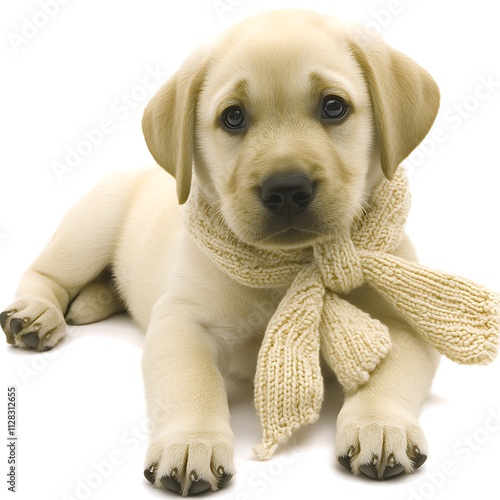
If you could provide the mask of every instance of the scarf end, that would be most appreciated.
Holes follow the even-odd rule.
[[[313,413],[299,423],[297,422],[287,428],[282,430],[282,432],[272,438],[266,438],[264,437],[261,443],[253,447],[253,452],[259,460],[267,460],[271,458],[280,444],[284,444],[291,436],[294,430],[297,430],[303,426],[306,426],[315,423],[319,417],[319,413]]]
[[[278,446],[278,443],[275,443],[267,441],[263,441],[262,443],[253,447],[253,451],[256,456],[259,460],[267,460],[271,458]]]

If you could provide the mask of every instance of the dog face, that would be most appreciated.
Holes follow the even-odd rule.
[[[390,179],[400,162],[414,149],[427,133],[437,113],[439,93],[431,77],[413,61],[389,47],[377,37],[368,39],[364,33],[322,15],[301,11],[277,11],[247,20],[233,27],[210,46],[197,51],[149,103],[144,116],[143,125],[146,140],[155,160],[177,178],[179,202],[183,203],[189,195],[193,158],[198,187],[209,203],[218,203],[220,216],[244,242],[267,247],[294,247],[305,245],[349,226],[360,213],[372,187],[384,174]]]
[[[199,96],[196,118],[196,165],[205,186],[211,186],[212,197],[220,201],[220,214],[243,241],[265,245],[296,245],[333,232],[351,222],[361,205],[374,142],[374,131],[369,93],[361,71],[342,40],[321,29],[305,30],[301,19],[293,17],[287,22],[277,23],[268,18],[235,38],[229,49],[216,50],[215,60],[207,74]]]

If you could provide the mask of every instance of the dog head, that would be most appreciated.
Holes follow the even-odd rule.
[[[208,202],[218,204],[220,214],[231,228],[245,242],[268,247],[301,246],[349,226],[362,211],[371,189],[384,174],[390,180],[398,166],[424,138],[433,123],[439,107],[439,90],[429,74],[408,57],[390,47],[379,36],[368,36],[358,28],[315,13],[291,10],[267,13],[244,21],[234,26],[210,45],[196,51],[148,104],[143,119],[143,128],[147,144],[156,161],[176,178],[179,202],[184,203],[189,195],[193,173],[199,189]]]

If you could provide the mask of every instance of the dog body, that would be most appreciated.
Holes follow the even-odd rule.
[[[123,228],[122,238],[116,254],[113,271],[120,297],[126,298],[126,307],[134,319],[145,332],[149,327],[155,307],[162,318],[171,307],[170,300],[190,310],[190,321],[203,325],[210,331],[209,340],[215,344],[211,347],[220,352],[219,366],[224,373],[251,379],[255,371],[257,353],[267,324],[283,295],[285,290],[249,288],[239,284],[217,269],[213,263],[202,253],[185,228],[183,222],[183,210],[177,203],[174,180],[159,169],[155,168],[144,172],[131,173],[128,177],[121,174],[116,183],[111,178],[103,182],[103,188],[122,193],[125,201],[134,200],[124,218],[117,223]],[[79,323],[93,322],[94,318],[82,317],[90,312],[87,300],[81,307],[76,300],[71,307],[74,314],[78,310],[78,317],[68,317]],[[158,215],[152,219],[149,215],[154,212]],[[145,248],[142,238],[149,243]],[[168,301],[164,305],[162,298]]]
[[[47,247],[22,278],[14,303],[1,316],[8,343],[42,350],[52,347],[64,336],[65,321],[80,324],[98,321],[125,307],[145,333],[143,369],[148,411],[155,428],[146,459],[146,477],[155,484],[187,495],[224,486],[234,472],[232,434],[223,376],[229,374],[253,378],[257,355],[265,328],[286,290],[250,288],[236,282],[222,272],[204,255],[184,226],[182,205],[194,189],[210,204],[216,204],[220,215],[242,241],[264,248],[294,248],[307,245],[350,225],[362,212],[372,189],[385,176],[391,178],[400,162],[418,145],[430,128],[438,108],[439,93],[430,76],[415,63],[379,40],[326,17],[298,10],[264,14],[235,26],[214,42],[196,51],[147,106],[143,123],[146,140],[155,160],[176,178],[176,182],[161,169],[110,176],[71,209]],[[337,424],[337,456],[353,473],[382,478],[413,471],[425,461],[427,443],[416,418],[437,367],[439,356],[421,336],[417,334],[372,290],[363,286],[347,298],[389,326],[394,346],[363,388],[347,393]],[[395,253],[405,259],[416,260],[414,251],[407,237]]]

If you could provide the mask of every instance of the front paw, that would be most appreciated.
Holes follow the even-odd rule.
[[[193,430],[183,430],[181,431],[165,431],[159,433],[150,445],[147,454],[144,474],[147,480],[159,488],[165,488],[185,496],[198,494],[210,490],[214,491],[225,487],[229,482],[234,474],[233,455],[233,436],[231,432]]]
[[[339,414],[337,429],[337,456],[341,465],[356,475],[362,475],[375,479],[387,479],[405,473],[411,473],[423,465],[427,457],[427,443],[422,430],[417,420],[411,413],[394,406],[388,405],[384,408],[371,409],[347,406]]]
[[[6,340],[9,344],[38,351],[45,351],[51,349],[64,336],[66,325],[61,311],[49,302],[35,297],[24,297],[15,302],[8,308],[0,314],[0,324],[6,336]]]

